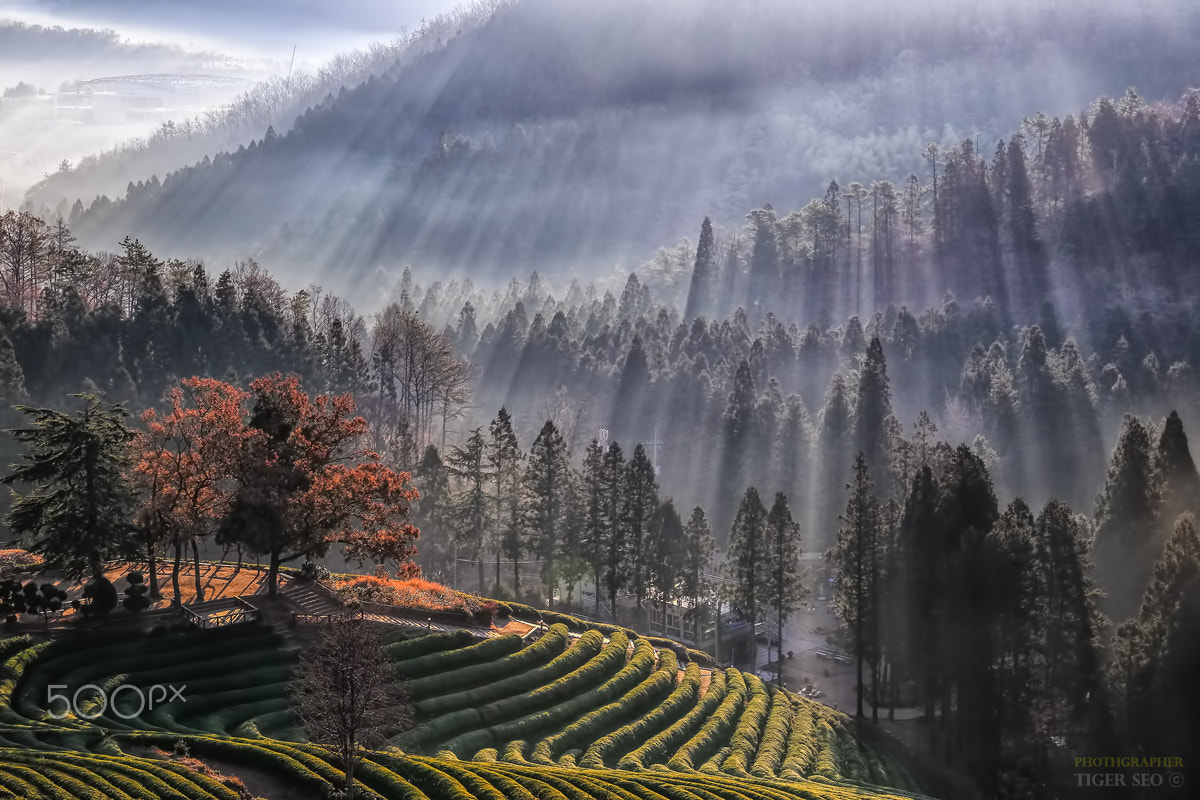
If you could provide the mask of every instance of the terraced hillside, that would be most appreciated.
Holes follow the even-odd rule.
[[[621,633],[571,635],[561,623],[530,645],[513,635],[477,641],[464,631],[429,634],[388,644],[389,655],[408,678],[418,714],[418,727],[394,735],[389,751],[372,753],[357,777],[363,787],[387,798],[610,797],[685,800],[920,796],[921,783],[889,742],[856,730],[850,718],[733,670],[708,671]],[[38,644],[24,637],[0,641],[0,797],[242,798],[239,783],[168,754],[182,751],[236,774],[240,768],[271,777],[293,797],[320,797],[340,781],[340,771],[322,749],[305,743],[287,708],[287,682],[305,635],[252,624],[153,636],[70,636]],[[141,693],[120,686],[138,686],[147,696],[167,695],[151,709],[142,707]],[[150,691],[154,685],[183,687],[181,698]],[[76,713],[69,713],[64,699],[47,699],[62,694],[74,699]]]

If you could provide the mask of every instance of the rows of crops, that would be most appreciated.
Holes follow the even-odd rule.
[[[477,642],[464,632],[434,634],[388,644],[389,655],[409,680],[420,724],[392,740],[401,749],[373,755],[358,779],[384,797],[663,797],[675,800],[699,798],[888,796],[888,792],[914,793],[920,783],[887,745],[860,737],[849,718],[735,670],[718,670],[706,677],[697,663],[678,664],[674,653],[618,633],[572,635],[556,624],[539,641],[526,646],[513,635]],[[183,741],[193,754],[274,774],[319,798],[340,777],[321,749],[306,745],[288,710],[287,685],[298,647],[267,627],[247,625],[164,636],[68,637],[41,644],[15,639],[0,641],[0,791],[19,797],[237,797],[228,786],[170,761],[144,757],[150,744],[170,750]],[[146,708],[143,699],[157,686],[186,686],[181,697]]]

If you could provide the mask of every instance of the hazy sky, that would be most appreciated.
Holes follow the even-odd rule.
[[[297,46],[297,64],[312,68],[337,52],[392,38],[405,26],[410,30],[419,26],[421,20],[450,10],[460,4],[454,0],[249,0],[205,0],[201,2],[170,0],[0,0],[0,18],[17,19],[32,23],[111,28],[123,36],[137,40],[178,42],[192,49],[210,49],[229,54],[288,61],[293,45]]]

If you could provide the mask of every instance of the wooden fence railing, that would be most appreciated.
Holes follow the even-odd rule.
[[[239,596],[234,598],[237,607],[217,612],[211,615],[198,613],[187,606],[183,607],[184,614],[188,621],[200,628],[207,629],[254,621],[259,618],[259,612],[251,603]]]

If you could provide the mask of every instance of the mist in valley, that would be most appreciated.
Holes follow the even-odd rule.
[[[1200,601],[1200,483],[1186,434],[1200,429],[1200,89],[1200,8],[1190,2],[752,3],[532,0],[378,5],[367,3],[212,4],[169,11],[148,2],[80,2],[37,10],[48,18],[143,31],[142,44],[96,36],[91,62],[34,57],[32,40],[64,34],[2,28],[27,54],[0,62],[2,79],[175,68],[254,79],[239,96],[167,125],[143,120],[137,136],[55,165],[0,207],[0,390],[7,401],[54,404],[83,387],[138,409],[153,407],[184,377],[201,374],[239,384],[275,371],[298,374],[313,392],[351,393],[383,462],[412,474],[421,568],[442,581],[477,562],[482,590],[535,603],[591,582],[596,614],[606,595],[681,592],[685,577],[644,574],[646,564],[707,552],[691,534],[707,533],[717,554],[704,568],[744,590],[756,560],[742,551],[771,507],[771,526],[836,575],[837,642],[874,670],[871,685],[925,707],[921,744],[990,797],[1067,796],[1069,754],[1173,753],[1177,743],[1200,743],[1192,717],[1172,716],[1174,698],[1195,702],[1193,633]],[[37,94],[0,105],[0,142],[38,142],[22,152],[80,151],[90,144],[45,118]],[[754,618],[758,597],[713,593],[706,601]],[[795,610],[781,588],[766,604],[782,615]],[[307,60],[282,69],[292,41]]]

